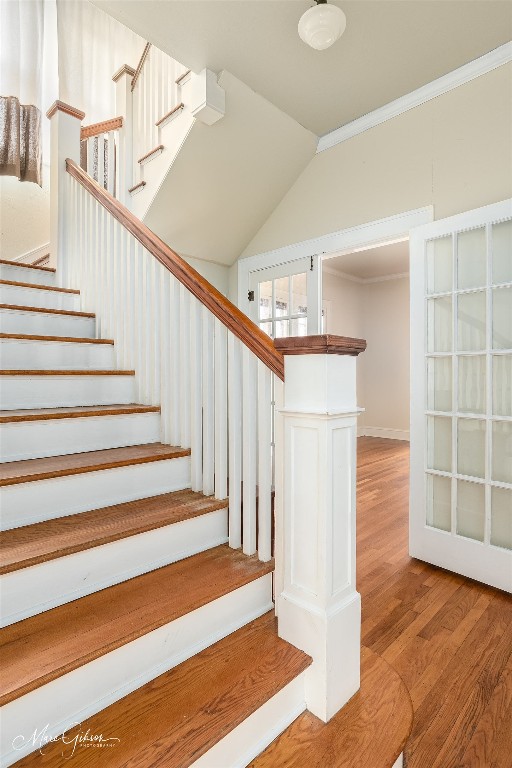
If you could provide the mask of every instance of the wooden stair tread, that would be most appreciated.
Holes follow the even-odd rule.
[[[47,272],[54,273],[56,272],[56,269],[50,267],[27,264],[1,259],[0,260],[0,264],[8,265],[9,266],[25,268],[34,269]]]
[[[90,376],[135,376],[135,370],[101,369],[54,369],[50,370],[42,369],[0,369],[0,376]]]
[[[21,334],[5,333],[0,333],[0,339],[13,339],[34,341],[67,342],[76,343],[107,344],[114,345],[114,339],[100,339],[84,337],[68,337],[48,335]]]
[[[338,714],[325,724],[308,712],[301,715],[260,755],[247,768],[304,768],[384,768],[391,768],[403,750],[412,728],[413,710],[409,693],[399,674],[382,658],[363,646],[361,662],[361,689]]]
[[[35,284],[26,282],[14,281],[10,280],[0,279],[0,285],[7,285],[16,287],[20,287],[32,289],[43,290],[79,295],[80,291],[76,289],[65,288],[52,286]]]
[[[155,443],[119,448],[114,448],[52,457],[0,463],[0,487],[24,482],[28,482],[125,466],[142,463],[171,459],[190,455],[190,449],[183,448]]]
[[[106,768],[165,766],[169,768],[187,768],[308,667],[311,661],[309,657],[277,636],[274,614],[270,612],[216,643],[85,721],[80,726],[81,732],[102,733],[119,739],[112,748],[101,750],[100,764]],[[62,765],[62,743],[55,742],[44,747],[44,755],[35,752],[15,764],[20,768]],[[89,766],[91,757],[87,749],[77,749],[73,757],[74,768]]]
[[[188,490],[173,492],[72,515],[2,532],[0,540],[0,574],[11,572],[161,527],[183,521],[227,506],[227,500],[221,500]]]
[[[62,419],[119,415],[160,412],[160,406],[152,406],[135,404],[127,405],[108,405],[31,409],[5,410],[0,410],[0,424],[5,423]]]
[[[9,702],[206,604],[272,571],[273,562],[261,563],[256,556],[248,557],[226,545],[222,545],[37,615],[0,630],[0,654],[2,658],[2,674],[0,686],[0,707]]]
[[[57,309],[19,305],[0,303],[0,309],[32,312],[44,314],[60,314],[68,316],[73,316],[91,318],[95,318],[95,314],[86,312]]]

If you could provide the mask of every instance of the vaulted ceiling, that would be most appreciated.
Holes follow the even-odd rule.
[[[318,135],[322,135],[427,83],[512,39],[512,0],[334,0],[347,15],[347,28],[342,38],[331,49],[321,52],[310,49],[297,36],[297,23],[302,13],[313,4],[312,0],[91,0],[98,6],[196,72],[206,67],[219,71],[226,69],[301,124]]]

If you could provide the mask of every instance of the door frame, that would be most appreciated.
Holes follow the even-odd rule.
[[[251,309],[248,297],[252,272],[293,262],[305,258],[313,258],[313,265],[316,278],[316,297],[311,297],[320,311],[322,304],[322,262],[336,256],[370,248],[382,244],[409,237],[409,231],[414,228],[431,223],[434,219],[434,207],[429,205],[327,234],[240,259],[237,263],[238,286],[237,301],[239,308],[250,317]]]

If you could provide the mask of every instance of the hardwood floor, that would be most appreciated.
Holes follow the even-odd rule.
[[[362,596],[362,643],[388,661],[401,675],[411,695],[415,714],[413,729],[405,751],[407,768],[512,768],[512,598],[507,594],[411,558],[408,554],[408,443],[374,438],[360,438],[358,442],[358,589]]]

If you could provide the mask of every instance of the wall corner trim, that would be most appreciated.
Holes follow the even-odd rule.
[[[419,88],[320,137],[317,146],[317,154],[406,112],[477,78],[490,72],[495,69],[512,61],[512,42],[507,42],[499,47]]]

